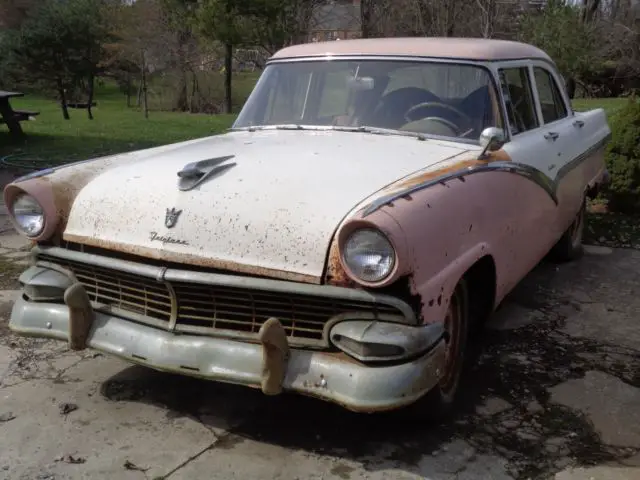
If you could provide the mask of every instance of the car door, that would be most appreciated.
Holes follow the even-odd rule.
[[[519,164],[513,172],[526,179],[512,182],[505,177],[504,192],[494,192],[509,199],[509,215],[504,220],[511,223],[504,229],[509,232],[510,270],[517,269],[513,274],[518,280],[539,262],[553,242],[555,233],[552,220],[557,214],[557,206],[551,197],[552,180],[548,172],[549,165],[556,163],[559,150],[557,141],[546,141],[536,102],[530,61],[524,60],[515,62],[504,62],[495,66],[502,94],[506,117],[506,125],[509,135],[509,140],[502,148],[507,152],[513,163]]]
[[[541,131],[545,141],[551,147],[555,154],[544,159],[546,169],[545,172],[555,183],[564,166],[579,155],[579,144],[576,140],[576,130],[570,117],[570,106],[564,97],[563,91],[553,69],[544,62],[536,61],[531,66],[536,105],[541,123]]]
[[[546,143],[554,149],[555,155],[544,159],[546,169],[546,173],[553,182],[559,204],[557,232],[559,236],[572,220],[582,202],[585,180],[578,169],[576,175],[568,175],[582,155],[584,142],[580,140],[580,131],[585,124],[574,116],[560,76],[551,65],[541,61],[536,61],[531,65],[536,102],[541,122],[541,129]]]

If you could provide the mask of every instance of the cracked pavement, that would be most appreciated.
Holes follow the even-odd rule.
[[[301,479],[365,479],[496,480],[519,479],[595,480],[628,480],[640,478],[640,309],[640,250],[590,247],[582,261],[558,266],[543,261],[518,287],[491,320],[479,339],[464,391],[464,401],[453,420],[439,425],[419,425],[399,413],[359,416],[318,400],[287,394],[269,398],[255,390],[155,372],[92,351],[70,352],[63,342],[15,337],[8,330],[7,321],[18,287],[16,279],[26,262],[25,242],[9,230],[0,218],[0,357],[0,479],[22,480],[99,479]]]

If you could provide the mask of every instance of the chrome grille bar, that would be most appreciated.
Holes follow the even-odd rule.
[[[395,297],[376,295],[365,291],[328,286],[306,285],[298,283],[221,274],[161,268],[118,259],[110,259],[106,256],[66,250],[61,248],[40,246],[34,249],[39,261],[56,264],[72,272],[85,287],[95,307],[139,323],[177,332],[256,340],[261,325],[270,317],[276,317],[282,322],[292,344],[324,346],[328,344],[325,332],[327,325],[336,319],[346,317],[380,319],[412,324],[417,320],[408,305]]]

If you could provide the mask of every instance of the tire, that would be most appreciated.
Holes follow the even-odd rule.
[[[552,259],[558,262],[567,262],[575,260],[579,258],[583,255],[584,251],[582,243],[586,219],[586,201],[583,201],[579,211],[571,224],[551,250],[551,255]]]
[[[469,312],[467,282],[463,278],[456,287],[450,301],[444,322],[447,333],[447,348],[445,370],[439,383],[419,400],[408,407],[410,416],[415,418],[416,416],[429,421],[443,421],[452,414],[459,397],[458,394],[464,369],[471,322]]]

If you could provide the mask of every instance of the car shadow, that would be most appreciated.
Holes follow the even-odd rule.
[[[607,342],[571,336],[563,332],[565,320],[582,306],[558,293],[571,276],[559,274],[554,264],[543,262],[504,301],[505,308],[516,306],[536,313],[536,321],[513,330],[484,330],[475,345],[460,404],[452,418],[436,424],[417,423],[402,410],[383,414],[355,414],[316,399],[289,394],[268,398],[256,390],[155,372],[138,366],[127,368],[102,384],[101,393],[107,400],[143,402],[166,408],[168,418],[191,417],[210,427],[228,431],[216,448],[231,448],[248,439],[317,454],[324,454],[355,461],[368,471],[394,468],[421,475],[425,457],[441,455],[453,441],[462,440],[477,454],[493,455],[507,460],[510,473],[518,478],[544,478],[569,465],[583,466],[622,461],[638,453],[637,448],[605,445],[589,419],[581,412],[551,401],[549,389],[570,380],[582,378],[587,371],[600,371],[618,378],[629,385],[640,387],[640,351]]]

